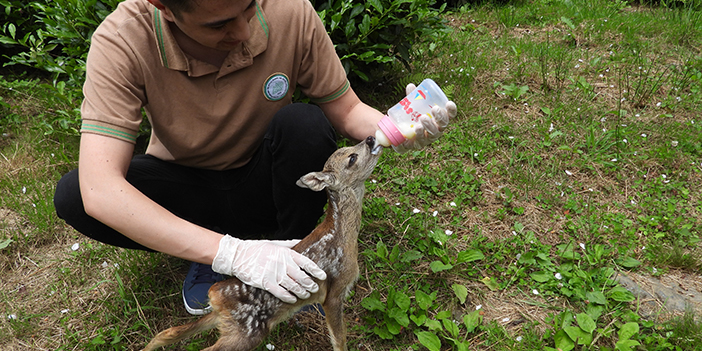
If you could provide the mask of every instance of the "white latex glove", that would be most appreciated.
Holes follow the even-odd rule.
[[[452,101],[448,101],[445,107],[435,106],[432,109],[433,119],[425,115],[421,116],[418,124],[415,129],[416,135],[415,139],[407,140],[399,145],[392,148],[399,153],[404,153],[410,150],[418,150],[435,141],[440,138],[448,124],[450,119],[457,115],[457,105]],[[406,95],[408,95],[417,87],[411,83],[406,86]]]
[[[322,270],[310,259],[291,249],[300,240],[280,241],[254,240],[242,240],[226,235],[220,240],[218,252],[213,261],[212,266],[213,271],[226,275],[235,276],[245,284],[268,291],[285,303],[295,303],[298,298],[305,299],[310,297],[310,293],[318,292],[319,287],[309,275],[321,280],[326,280],[326,273]]]

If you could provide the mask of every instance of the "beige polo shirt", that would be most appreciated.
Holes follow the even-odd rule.
[[[82,108],[82,133],[95,133],[134,143],[142,120],[142,107],[151,123],[152,133],[147,153],[165,160],[188,166],[219,170],[240,167],[248,162],[259,145],[273,115],[290,101],[297,85],[313,102],[324,103],[339,98],[350,89],[344,70],[322,23],[308,0],[256,0],[256,15],[250,20],[251,38],[238,49],[231,52],[220,67],[194,59],[180,49],[160,11],[145,0],[126,0],[120,4],[115,12],[109,15],[94,33],[87,61],[87,69]]]

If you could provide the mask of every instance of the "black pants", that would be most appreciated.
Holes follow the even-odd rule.
[[[191,168],[164,161],[149,155],[140,155],[133,158],[126,177],[127,181],[151,199],[176,215],[193,223],[215,231],[246,239],[263,238],[282,240],[302,238],[310,233],[323,213],[326,197],[326,192],[317,192],[297,187],[295,183],[303,175],[309,172],[322,170],[326,159],[336,150],[336,134],[319,107],[305,104],[293,104],[285,107],[276,114],[259,148],[251,161],[245,166],[233,170],[217,171]],[[79,189],[78,170],[73,170],[62,177],[57,186],[54,201],[58,216],[84,235],[107,244],[127,248],[149,250],[86,214]]]

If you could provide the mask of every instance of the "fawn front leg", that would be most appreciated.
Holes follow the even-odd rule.
[[[347,351],[346,336],[346,327],[343,316],[343,300],[329,296],[328,296],[326,301],[324,302],[323,306],[326,316],[326,320],[331,339],[332,345],[334,351]]]

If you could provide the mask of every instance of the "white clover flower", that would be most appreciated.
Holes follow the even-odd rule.
[[[449,205],[453,207],[456,207],[457,206],[455,202],[451,201]]]
[[[64,309],[60,311],[61,314],[65,314],[69,312],[70,310],[68,309]]]
[[[677,147],[679,142],[677,141],[672,141],[671,143],[672,147]]]
[[[514,339],[518,342],[521,342],[522,340],[522,336],[518,336]]]
[[[558,273],[554,273],[556,274],[554,275],[556,279],[560,280],[562,279],[562,275],[561,274],[557,272]]]
[[[478,153],[474,153],[474,155],[473,156],[477,158],[479,154]]]
[[[517,254],[516,257],[517,261],[518,260],[520,259],[522,255],[521,254]]]
[[[565,172],[568,176],[572,176],[573,174],[571,171],[567,170],[565,170]]]
[[[586,248],[584,243],[579,243],[580,248],[583,250],[587,249]]]
[[[534,295],[539,295],[539,291],[537,289],[533,289],[532,292]]]
[[[611,162],[616,162],[619,160],[617,158],[613,158],[612,160],[611,158]]]
[[[420,209],[414,208],[413,211],[414,214],[420,213],[421,211]]]
[[[72,251],[76,251],[80,248],[80,244],[78,243],[76,243],[72,245],[71,248]]]
[[[438,211],[434,211],[432,214],[433,217],[436,217],[438,215]]]
[[[506,322],[505,323],[510,321],[510,318],[508,317],[506,317],[502,319],[502,322]]]
[[[271,351],[275,349],[275,346],[271,344],[267,344],[266,346],[267,350],[270,350]]]
[[[105,260],[101,265],[102,268],[107,268],[109,266],[107,262]]]
[[[646,133],[642,133],[641,136],[641,137],[646,138],[647,136],[647,134]]]
[[[453,231],[449,230],[445,230],[445,234],[448,236],[451,236],[453,233]]]
[[[622,142],[624,143],[628,143],[628,140],[627,139],[623,139]]]
[[[658,107],[660,107],[662,103],[660,102],[659,102],[655,105]]]
[[[24,185],[22,188],[22,193],[25,194],[26,194],[27,189]]]
[[[482,309],[482,305],[477,305],[476,307],[475,305],[475,310],[479,310]]]
[[[552,132],[554,130],[554,126],[552,122],[550,125],[549,132]]]

